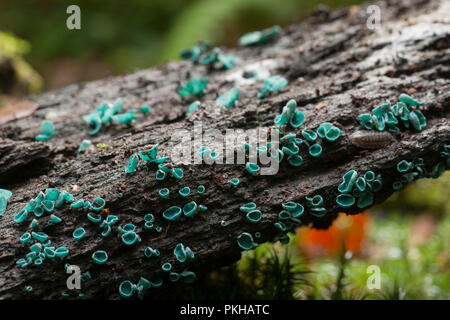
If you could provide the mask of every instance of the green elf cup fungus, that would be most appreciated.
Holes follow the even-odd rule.
[[[30,228],[32,229],[39,225],[39,224],[38,220],[34,219],[33,219],[30,224],[29,227]]]
[[[240,37],[238,41],[238,45],[241,46],[247,46],[265,43],[266,42],[272,39],[281,32],[281,27],[277,25],[273,26],[273,27],[265,29],[261,31],[255,31],[248,33],[247,33]]]
[[[282,147],[282,149],[283,155],[290,156],[298,154],[299,150],[299,147],[293,142],[291,142]]]
[[[399,97],[399,101],[405,104],[410,107],[423,105],[424,103],[424,102],[413,99],[412,97],[406,94],[402,93]]]
[[[78,240],[83,239],[86,234],[86,232],[84,228],[80,227],[81,228],[77,228],[73,233],[73,238],[74,238]]]
[[[183,86],[179,86],[177,87],[177,91],[178,95],[182,98],[186,98],[192,95],[199,96],[201,96],[205,94],[204,90],[205,90],[208,80],[207,78],[192,78]]]
[[[135,293],[136,287],[131,281],[127,280],[121,283],[119,287],[119,293],[121,297],[126,298],[130,298]]]
[[[355,199],[352,195],[348,194],[341,194],[336,197],[336,202],[340,207],[344,208],[348,208],[354,205],[355,201]]]
[[[78,208],[82,208],[84,205],[84,200],[82,199],[80,199],[76,201],[71,204],[71,207],[76,209]]]
[[[405,160],[401,160],[403,161],[398,162],[396,167],[398,172],[403,173],[407,172],[411,169],[412,165],[411,163]]]
[[[312,197],[306,197],[307,202],[308,200],[308,205],[313,207],[317,207],[322,205],[323,203],[323,197],[319,195],[316,195]]]
[[[362,177],[358,177],[355,183],[356,187],[360,192],[364,192],[366,188],[366,182],[364,178]]]
[[[41,128],[41,132],[40,134],[36,136],[36,140],[39,141],[46,141],[52,137],[53,137],[55,130],[53,123],[49,121],[46,120],[42,123]]]
[[[319,157],[322,153],[322,149],[321,145],[317,144],[316,144],[309,146],[309,154],[314,157]]]
[[[104,251],[98,250],[100,251],[95,251],[92,256],[93,261],[97,264],[104,264],[107,262],[108,258],[108,256],[106,252]]]
[[[92,144],[91,140],[84,139],[86,140],[83,140],[77,150],[78,153],[80,153],[88,149]]]
[[[45,191],[45,200],[49,200],[54,201],[58,199],[59,195],[59,191],[57,189],[53,188],[47,188]]]
[[[228,224],[226,221],[222,220],[220,224],[221,224],[222,227],[226,227]]]
[[[163,217],[168,220],[171,221],[173,221],[177,219],[181,216],[182,209],[180,207],[176,206],[172,206],[164,211],[163,213]]]
[[[28,211],[26,209],[22,209],[21,211],[14,216],[14,221],[17,223],[21,223],[26,220],[26,219],[28,216]]]
[[[196,276],[194,272],[190,271],[185,271],[180,274],[180,280],[185,283],[189,284],[193,283],[196,279]]]
[[[87,215],[87,217],[91,222],[98,223],[100,222],[102,217],[101,216],[100,214],[92,212],[89,212]]]
[[[154,215],[149,213],[150,214],[146,214],[144,217],[144,221],[147,222],[153,223],[155,218],[154,219]]]
[[[149,105],[143,105],[139,107],[140,112],[144,115],[145,115],[150,111],[152,107]]]
[[[191,103],[188,107],[188,109],[186,113],[186,116],[199,110],[200,103],[199,101],[195,101]]]
[[[175,282],[179,280],[180,276],[179,274],[175,272],[171,272],[169,275],[169,278],[171,282]]]
[[[282,89],[287,86],[288,82],[286,79],[280,76],[276,75],[274,75],[264,80],[264,85],[261,89],[257,95],[257,97],[261,99],[267,97],[270,93],[275,92]]]
[[[393,190],[398,190],[402,188],[403,184],[399,181],[394,181],[392,187],[393,185]]]
[[[358,200],[357,204],[358,208],[362,208],[361,209],[369,206],[373,204],[373,193],[369,191],[365,191],[367,192],[362,193]]]
[[[118,222],[119,220],[117,216],[113,215],[108,215],[105,221],[105,224],[109,226],[111,226]]]
[[[409,113],[408,118],[409,122],[411,123],[412,127],[418,131],[419,131],[423,130],[426,126],[426,119],[421,112],[422,111],[417,110],[414,110]]]
[[[234,186],[235,187],[237,187],[238,186],[240,181],[239,180],[238,178],[233,178],[229,181],[230,183],[230,184]]]
[[[183,212],[185,216],[189,217],[195,214],[197,210],[198,207],[195,201],[192,201],[188,203],[183,207]]]
[[[129,159],[127,167],[125,168],[125,172],[128,174],[133,173],[136,169],[139,161],[139,157],[135,154],[134,154],[130,156]]]
[[[97,197],[94,201],[91,206],[91,209],[95,211],[100,211],[104,208],[105,204],[105,200],[103,198]]]
[[[160,254],[159,250],[151,248],[152,247],[146,247],[144,251],[144,253],[145,257],[149,258],[153,256],[159,257],[160,255]]]
[[[258,164],[249,162],[246,164],[246,168],[249,173],[253,175],[256,175],[260,170],[260,166]]]
[[[130,246],[136,243],[141,241],[140,237],[133,231],[129,231],[131,232],[127,232],[122,235],[122,241],[125,245]]]
[[[261,219],[262,218],[262,214],[260,210],[254,210],[247,213],[246,217],[250,222],[255,223],[259,222]]]
[[[183,177],[183,170],[180,168],[175,168],[173,169],[172,169],[171,173],[174,178],[178,179],[182,179]]]
[[[169,197],[169,193],[170,193],[169,189],[165,188],[163,188],[158,191],[159,195],[163,198],[167,198]]]
[[[234,108],[235,105],[240,96],[240,90],[237,86],[229,91],[221,95],[217,98],[216,103],[220,106],[227,108]]]
[[[244,250],[248,250],[252,249],[257,246],[256,245],[254,242],[252,237],[251,234],[250,234],[246,232],[242,232],[237,238],[238,246]]]
[[[312,130],[302,130],[302,135],[306,140],[310,142],[314,142],[317,138],[317,134]]]
[[[24,233],[20,238],[20,240],[21,242],[26,244],[27,243],[31,240],[31,234],[28,232]]]
[[[168,262],[165,263],[161,266],[163,267],[161,267],[164,272],[168,272],[172,269],[172,265]]]
[[[190,188],[186,186],[187,187],[184,187],[181,189],[179,191],[180,196],[184,197],[188,197],[190,194]]]
[[[302,164],[303,160],[301,156],[297,155],[292,155],[287,158],[287,159],[290,165],[295,166],[300,166]]]
[[[211,45],[210,43],[205,41],[202,41],[190,48],[182,50],[180,54],[181,59],[186,60],[190,59],[193,62],[197,62],[198,58],[204,53],[206,53],[209,49]]]
[[[292,118],[289,123],[295,129],[299,127],[304,123],[305,117],[302,111],[298,110],[296,110]]]
[[[69,254],[69,250],[67,248],[63,247],[60,247],[55,250],[55,256],[61,258],[65,257]]]
[[[253,202],[249,202],[251,203],[248,203],[240,207],[240,210],[245,213],[248,213],[256,209],[256,204]]]
[[[104,229],[101,234],[103,236],[101,237],[106,237],[110,235],[112,230],[111,226],[107,225],[103,227],[105,228]]]
[[[371,182],[375,180],[375,173],[372,171],[367,171],[364,176],[365,181],[367,182]]]
[[[205,191],[206,190],[204,186],[203,185],[199,185],[197,189],[198,194],[203,194]]]
[[[40,242],[44,242],[48,239],[48,235],[42,232],[32,232],[32,237],[36,240]]]
[[[136,230],[136,226],[134,224],[130,223],[126,224],[125,226],[121,227],[118,228],[118,231],[123,234],[129,232],[134,232]]]
[[[343,177],[343,181],[338,187],[339,192],[344,193],[350,193],[355,183],[358,176],[357,172],[354,170],[349,170]]]
[[[155,178],[157,179],[155,180],[161,181],[165,179],[166,175],[167,174],[163,171],[159,169],[156,172]]]

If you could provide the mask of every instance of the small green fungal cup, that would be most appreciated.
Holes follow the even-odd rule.
[[[235,187],[236,187],[238,186],[240,182],[238,178],[233,178],[230,180],[230,184]]]
[[[135,293],[136,287],[131,281],[127,280],[126,280],[122,282],[119,287],[119,293],[121,297],[126,298],[130,298]]]
[[[60,247],[55,250],[55,256],[61,258],[65,257],[69,254],[69,250],[67,248],[63,247]]]
[[[186,197],[190,195],[190,188],[186,186],[179,190],[179,194],[183,197]]]
[[[194,215],[197,211],[198,206],[197,205],[195,201],[192,201],[188,203],[183,207],[183,212],[185,216],[189,217]]]
[[[354,170],[349,170],[343,177],[343,181],[338,187],[338,191],[342,193],[350,193],[355,183],[358,176],[357,172]]]
[[[95,251],[92,256],[93,261],[97,264],[104,264],[106,263],[108,259],[108,255],[105,251],[99,250],[97,251]]]
[[[253,175],[256,175],[260,170],[260,166],[258,164],[249,162],[246,164],[246,168],[249,173]]]
[[[176,206],[172,206],[164,211],[163,213],[163,217],[168,220],[171,221],[173,221],[177,219],[181,216],[182,210],[180,207]]]
[[[129,174],[133,173],[136,169],[139,162],[139,158],[138,155],[134,154],[132,154],[129,158],[127,167],[125,169],[125,173]]]
[[[319,157],[322,153],[322,149],[321,145],[317,144],[314,144],[309,147],[309,154],[314,157]]]
[[[169,197],[170,192],[169,189],[165,188],[163,188],[158,191],[158,192],[161,197],[165,199]]]
[[[248,213],[256,209],[256,204],[254,202],[250,202],[246,204],[244,204],[244,205],[240,207],[240,210],[245,213]]]
[[[199,185],[197,189],[197,193],[199,194],[203,194],[206,190],[204,186],[203,185]]]
[[[238,246],[244,250],[250,250],[256,247],[258,245],[254,243],[253,237],[249,233],[245,232],[242,232],[237,238]]]
[[[105,207],[105,203],[106,203],[104,199],[100,197],[98,197],[94,199],[94,201],[91,206],[91,209],[95,211],[100,211]]]
[[[73,238],[77,239],[78,240],[83,239],[86,234],[86,232],[84,228],[81,227],[74,230],[73,234]]]
[[[340,207],[344,208],[348,208],[354,205],[355,203],[355,197],[349,194],[341,194],[337,196],[336,201],[336,202]]]
[[[125,245],[130,246],[136,243],[141,241],[140,237],[133,231],[129,231],[131,232],[127,232],[122,235],[122,241]]]
[[[161,267],[164,272],[168,272],[172,269],[172,265],[168,262],[165,263],[161,266],[163,267]]]
[[[31,234],[34,239],[40,242],[44,242],[48,239],[48,235],[43,232],[32,232]]]
[[[246,217],[250,222],[255,223],[259,222],[261,220],[262,216],[262,214],[260,210],[252,210],[246,214]]]
[[[182,179],[183,177],[183,170],[180,168],[175,168],[173,169],[172,169],[171,173],[174,178],[178,179]]]

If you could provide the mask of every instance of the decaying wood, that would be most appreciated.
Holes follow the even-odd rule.
[[[32,114],[0,124],[0,187],[14,191],[6,212],[0,220],[0,299],[32,298],[61,298],[61,291],[67,291],[64,263],[79,265],[82,272],[91,271],[92,279],[81,284],[85,298],[118,298],[118,286],[126,278],[136,283],[141,276],[149,279],[161,274],[165,282],[161,289],[149,289],[147,297],[170,297],[171,288],[182,289],[185,284],[170,282],[161,270],[161,264],[170,261],[174,271],[192,270],[199,274],[237,260],[241,254],[235,238],[242,232],[261,232],[259,243],[272,240],[278,231],[274,226],[283,202],[294,201],[301,202],[304,197],[319,194],[323,196],[327,213],[322,219],[306,214],[302,218],[303,224],[326,229],[341,210],[335,201],[343,174],[352,169],[362,172],[372,170],[383,177],[383,190],[375,194],[375,203],[380,203],[392,194],[392,183],[396,177],[396,162],[423,157],[428,168],[437,163],[443,144],[450,140],[449,118],[450,25],[448,19],[449,1],[401,0],[379,2],[383,20],[378,31],[366,28],[366,6],[330,11],[322,9],[301,24],[289,27],[274,41],[264,45],[228,50],[240,58],[240,62],[229,71],[208,71],[206,67],[188,62],[170,62],[161,66],[99,81],[78,85],[28,98],[39,106]],[[272,126],[274,118],[289,99],[295,99],[306,117],[305,123],[295,131],[298,135],[304,129],[316,129],[322,121],[332,122],[345,132],[335,143],[323,143],[323,156],[313,159],[301,148],[304,163],[296,169],[284,162],[276,176],[250,176],[242,165],[176,165],[184,169],[184,179],[156,182],[153,169],[126,175],[124,171],[130,152],[137,152],[147,145],[159,143],[161,155],[170,155],[169,144],[172,132],[177,129],[191,130],[194,121],[202,120],[204,128],[243,129]],[[116,230],[107,238],[102,238],[98,228],[87,220],[86,215],[67,206],[55,212],[64,222],[56,226],[39,225],[36,229],[47,233],[55,246],[66,246],[71,252],[64,260],[47,260],[40,266],[18,267],[15,262],[28,251],[18,240],[29,226],[13,223],[13,216],[40,191],[49,187],[68,190],[77,198],[92,200],[98,195],[106,199],[109,212],[119,217],[121,225],[134,222],[143,241],[137,245],[126,248]],[[421,108],[428,121],[424,131],[402,130],[394,142],[380,149],[366,150],[352,146],[348,137],[360,128],[357,116],[388,100],[394,101],[404,92],[426,103]],[[132,127],[109,125],[92,138],[93,144],[104,143],[111,148],[94,148],[77,156],[76,150],[83,139],[89,138],[87,125],[81,118],[103,101],[112,101],[123,96],[126,109],[149,103],[153,108],[147,116],[138,118]],[[165,208],[174,205],[183,206],[187,200],[177,196],[178,189],[188,185],[194,191],[201,183],[207,188],[204,195],[193,194],[188,199],[207,206],[208,210],[189,219],[183,217],[169,225],[161,216]],[[186,117],[188,102],[179,98],[174,89],[192,76],[207,76],[209,80],[199,111]],[[241,77],[245,70],[256,70],[263,74],[276,74],[289,78],[289,86],[263,100],[255,98],[263,82],[246,81]],[[233,109],[219,108],[215,102],[217,96],[235,86],[242,88],[239,105]],[[254,200],[264,215],[260,223],[251,224],[239,210],[240,205]],[[44,118],[55,123],[56,132],[50,144],[34,141]],[[195,251],[195,259],[183,264],[176,261],[172,251],[179,241]],[[143,229],[143,215],[150,212],[156,216],[155,224],[164,228],[161,234]],[[95,250],[107,250],[110,259],[106,265],[95,265],[90,257]],[[143,260],[143,250],[147,245],[160,250],[162,256]],[[72,231],[83,226],[88,235],[81,242],[72,238]],[[172,196],[165,201],[160,198],[157,191],[162,187],[170,188]],[[228,180],[237,176],[241,182],[238,188],[231,187]],[[348,210],[349,214],[358,213],[355,206]],[[25,291],[26,284],[34,287],[32,292]],[[220,225],[222,220],[229,222],[227,228]]]

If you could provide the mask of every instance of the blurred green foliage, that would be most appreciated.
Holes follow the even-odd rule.
[[[284,26],[301,19],[320,2],[333,7],[361,3],[361,0],[324,0],[319,2],[306,0],[222,0],[139,0],[119,1],[81,0],[77,2],[81,9],[81,30],[67,30],[66,25],[67,14],[66,9],[74,1],[60,0],[0,1],[0,30],[10,31],[29,42],[33,50],[26,58],[40,70],[44,65],[62,57],[70,57],[82,60],[96,59],[108,63],[115,73],[143,68],[171,59],[176,59],[181,49],[191,46],[198,40],[209,40],[215,45],[235,46],[237,40],[243,33],[277,24]]]

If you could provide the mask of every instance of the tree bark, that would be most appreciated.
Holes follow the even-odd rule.
[[[228,71],[212,70],[189,61],[175,62],[125,75],[74,86],[28,98],[31,110],[13,119],[0,114],[0,188],[13,191],[5,214],[0,219],[0,299],[59,299],[64,290],[76,299],[82,291],[86,298],[119,298],[118,287],[124,279],[136,283],[141,276],[150,279],[160,275],[164,282],[163,287],[148,289],[146,298],[169,297],[171,288],[182,290],[184,283],[172,283],[161,269],[163,263],[170,262],[175,272],[194,270],[198,275],[239,259],[241,250],[235,238],[243,232],[262,233],[258,243],[272,241],[279,232],[274,226],[284,202],[293,201],[305,204],[305,196],[323,195],[326,215],[320,218],[306,212],[301,218],[302,224],[326,229],[343,209],[336,204],[337,188],[346,172],[353,169],[361,173],[371,170],[382,175],[383,189],[375,194],[374,204],[382,202],[393,193],[392,184],[399,176],[395,166],[399,161],[423,158],[428,169],[439,161],[439,152],[450,139],[449,118],[450,25],[448,19],[449,1],[406,0],[376,2],[381,9],[382,23],[377,31],[366,28],[367,5],[332,11],[322,8],[314,12],[305,22],[286,28],[275,40],[263,45],[226,50],[241,59],[235,67]],[[312,158],[301,147],[302,165],[294,168],[284,161],[275,176],[251,176],[242,165],[190,165],[173,163],[184,170],[183,180],[167,178],[162,182],[156,181],[154,171],[137,170],[133,175],[124,172],[130,153],[136,153],[148,145],[159,144],[159,155],[170,155],[169,144],[173,131],[180,129],[192,130],[194,121],[202,121],[204,129],[247,129],[273,126],[273,120],[289,99],[295,99],[306,118],[305,123],[293,132],[300,136],[303,129],[316,129],[322,122],[330,122],[343,130],[343,135],[333,143],[322,142],[323,154],[318,158]],[[34,230],[47,233],[55,246],[69,248],[70,254],[64,259],[46,259],[41,266],[31,265],[23,270],[15,262],[29,251],[18,239],[28,228],[29,222],[19,225],[13,221],[13,216],[41,191],[49,187],[70,191],[77,199],[93,200],[97,195],[104,198],[109,212],[120,218],[109,237],[103,238],[98,228],[86,218],[86,214],[65,206],[54,211],[64,222],[48,227],[45,218]],[[381,149],[365,150],[351,144],[349,136],[360,128],[358,115],[370,111],[387,100],[394,101],[404,92],[425,103],[420,108],[428,121],[423,131],[402,130],[393,142]],[[113,125],[105,127],[95,136],[88,136],[88,127],[81,117],[104,101],[112,101],[123,96],[126,110],[146,103],[154,106],[147,115],[138,117],[132,127]],[[255,98],[263,81],[242,82],[242,74],[253,66],[263,72],[280,75],[290,80],[288,86],[264,99]],[[189,102],[177,96],[176,86],[194,76],[208,76],[208,83],[198,112],[185,116]],[[161,215],[170,206],[181,206],[192,200],[208,207],[207,211],[169,223]],[[82,272],[91,271],[92,279],[82,283],[81,291],[72,292],[66,288],[65,263],[78,265]],[[241,87],[240,104],[231,110],[217,107],[215,98],[235,86]],[[130,247],[123,245],[117,226],[134,223],[142,241]],[[252,200],[264,215],[260,223],[250,223],[238,208]],[[34,141],[44,118],[50,119],[57,128],[49,143]],[[175,259],[173,249],[180,242],[194,250],[195,258],[182,264]],[[143,229],[143,217],[147,212],[155,215],[155,225],[163,227],[162,233]],[[112,146],[107,148],[95,147],[77,156],[77,148],[83,139],[92,139],[93,145],[100,143]],[[105,250],[110,257],[105,265],[94,264],[90,255],[97,250]],[[158,249],[161,257],[144,258],[143,249],[148,246]],[[77,227],[84,227],[88,233],[83,240],[75,240],[71,235]],[[182,199],[177,191],[185,186],[191,187],[191,196]],[[171,190],[170,198],[162,200],[157,191],[165,187]],[[236,176],[241,184],[233,188],[228,181]],[[353,205],[345,213],[354,214],[362,210]],[[197,185],[206,186],[205,194],[197,195]],[[34,287],[30,293],[24,289],[27,285]],[[222,219],[229,224],[221,227]]]

